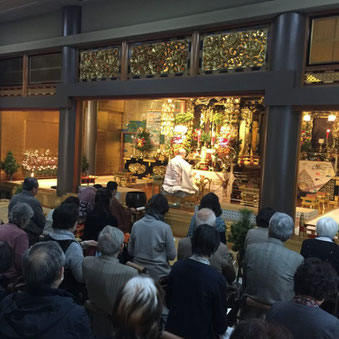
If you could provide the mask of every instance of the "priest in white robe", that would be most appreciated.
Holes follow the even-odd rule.
[[[198,188],[193,181],[192,176],[191,169],[191,165],[184,159],[186,156],[186,149],[179,149],[178,154],[168,163],[165,176],[163,185],[163,189],[166,193],[173,194],[177,196],[184,196],[194,194],[198,191]]]

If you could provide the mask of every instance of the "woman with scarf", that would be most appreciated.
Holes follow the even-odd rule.
[[[167,198],[161,194],[155,194],[148,202],[146,209],[146,215],[133,225],[128,247],[128,253],[134,257],[133,262],[146,268],[151,276],[156,281],[160,279],[160,278],[169,274],[170,270],[169,260],[173,260],[176,256],[175,244],[172,232],[170,226],[163,221],[165,213],[167,213],[169,209]]]

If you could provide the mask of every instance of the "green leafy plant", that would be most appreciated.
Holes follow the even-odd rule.
[[[232,250],[237,251],[239,254],[239,258],[243,259],[244,255],[245,249],[244,247],[246,235],[249,229],[254,228],[255,224],[251,222],[251,219],[252,211],[248,209],[244,208],[239,211],[240,215],[240,219],[237,221],[231,224],[231,234],[229,240],[229,241],[233,243]]]
[[[209,133],[203,132],[201,136],[201,141],[204,143],[209,143],[211,141],[211,137]]]
[[[86,156],[83,155],[81,161],[81,170],[82,174],[86,174],[88,170],[89,166],[89,164],[87,160]]]
[[[5,159],[1,164],[1,167],[5,172],[9,180],[13,180],[13,176],[17,171],[20,166],[16,161],[16,160],[12,152],[10,151],[8,151],[8,152]]]
[[[23,189],[23,183],[19,184],[21,185],[16,186],[16,189],[14,193],[15,195],[21,193]]]
[[[175,116],[175,124],[177,125],[190,123],[194,118],[194,113],[190,111],[189,112],[185,112],[177,113]]]
[[[223,112],[216,112],[213,114],[212,121],[215,125],[222,125],[225,119],[225,113]]]

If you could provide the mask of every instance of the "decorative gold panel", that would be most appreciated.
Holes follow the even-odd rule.
[[[115,78],[119,76],[120,60],[120,53],[119,48],[110,48],[106,49],[101,49],[85,50],[80,52],[80,62],[79,66],[80,70],[80,81],[89,80],[97,80]]]
[[[164,74],[173,75],[180,73],[185,73],[188,69],[189,40],[178,40],[137,45],[131,46],[130,51],[130,57],[129,61],[130,67],[130,73],[132,77],[153,76],[159,76]]]
[[[136,174],[142,174],[146,172],[146,166],[142,164],[138,163],[132,163],[134,164],[129,164],[128,169],[131,173]]]
[[[202,63],[202,71],[216,71],[229,70],[239,68],[244,68],[261,67],[265,66],[266,60],[267,39],[268,31],[267,29],[257,29],[253,30],[232,32],[209,35],[203,38]]]
[[[320,83],[327,84],[331,84],[339,81],[339,72],[333,71],[329,71],[331,72],[324,71],[326,72],[307,72],[305,75],[305,83],[308,84],[315,84]]]
[[[158,175],[165,175],[166,170],[166,166],[160,165],[162,166],[154,166],[153,169],[153,174]]]

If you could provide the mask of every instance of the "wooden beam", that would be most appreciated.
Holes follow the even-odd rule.
[[[22,86],[22,96],[25,97],[27,96],[28,92],[29,71],[29,59],[28,55],[25,54],[23,57],[23,69]]]
[[[270,19],[284,12],[311,12],[338,9],[338,0],[301,0],[297,1],[293,0],[272,0],[243,6],[223,9],[162,20],[113,28],[61,37],[56,37],[33,41],[0,46],[0,55],[5,55],[27,51],[40,50],[66,46],[86,46],[100,42],[115,41],[119,41],[129,39],[143,39],[148,35],[168,33],[178,34],[191,31],[198,27],[212,29],[216,27],[227,26],[231,25]]]
[[[191,46],[190,73],[191,76],[194,76],[198,75],[199,71],[200,50],[200,36],[199,32],[195,31],[192,35]]]
[[[120,80],[128,80],[128,43],[125,41],[122,42],[121,51],[121,69]]]

